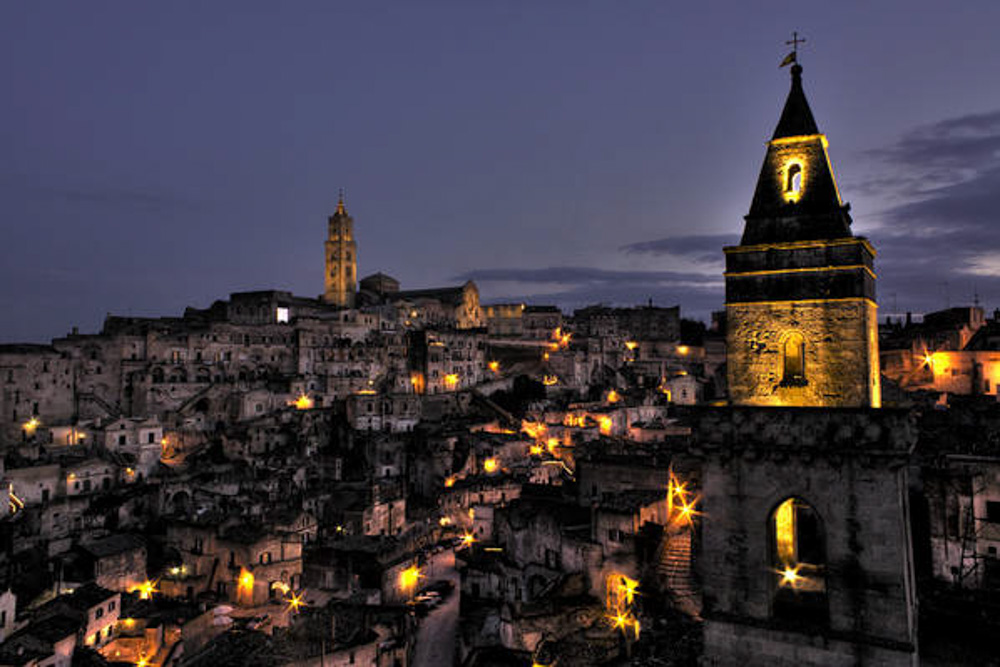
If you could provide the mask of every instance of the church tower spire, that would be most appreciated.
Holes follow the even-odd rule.
[[[344,193],[341,189],[335,214],[328,218],[328,237],[325,243],[325,272],[323,300],[329,304],[343,307],[352,308],[355,302],[357,269],[357,249],[353,234],[353,218],[347,213],[344,201]]]
[[[726,248],[726,297],[729,389],[732,403],[750,405],[827,406],[879,406],[880,393],[875,292],[874,249],[865,238],[852,236],[849,206],[842,202],[827,151],[828,141],[818,128],[802,86],[802,68],[796,61],[791,70],[791,88],[765,157],[739,246]]]

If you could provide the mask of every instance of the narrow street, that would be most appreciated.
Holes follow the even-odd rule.
[[[426,569],[426,583],[442,579],[450,580],[455,586],[442,605],[431,611],[420,622],[414,659],[414,667],[446,667],[453,664],[459,612],[460,590],[459,575],[454,566],[455,561],[453,549],[448,549],[432,556]]]

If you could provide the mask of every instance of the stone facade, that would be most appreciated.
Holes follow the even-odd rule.
[[[865,299],[778,301],[766,303],[737,303],[728,305],[728,367],[730,399],[737,404],[788,406],[820,406],[841,407],[865,405],[878,406],[880,394],[877,341],[876,305]],[[801,379],[785,378],[785,346],[795,333],[802,337],[804,353],[803,373]]]
[[[694,439],[706,454],[703,482],[704,505],[711,518],[703,523],[699,565],[703,587],[707,664],[716,665],[905,665],[916,664],[916,595],[911,552],[906,462],[916,437],[909,413],[896,411],[736,408],[704,412]],[[820,572],[810,576],[822,581],[823,591],[815,602],[819,612],[809,617],[805,608],[798,619],[780,613],[781,595],[805,598],[805,588],[783,592],[782,567],[776,561],[775,509],[792,497],[815,509],[823,538]]]

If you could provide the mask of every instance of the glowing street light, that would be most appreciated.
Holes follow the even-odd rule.
[[[300,608],[306,605],[306,603],[303,599],[304,594],[300,594],[296,595],[293,591],[288,601],[288,610],[291,612],[298,612]]]
[[[400,589],[404,594],[411,595],[416,587],[422,574],[420,568],[415,565],[414,564],[400,572],[398,581]]]

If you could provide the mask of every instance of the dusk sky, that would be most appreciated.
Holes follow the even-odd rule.
[[[681,305],[684,315],[703,319],[723,305],[722,246],[738,240],[765,152],[789,87],[788,69],[777,68],[794,29],[807,39],[800,52],[805,89],[821,132],[826,134],[843,198],[851,203],[855,230],[876,245],[880,315],[970,304],[976,291],[985,308],[1000,307],[1000,3],[995,0],[862,2],[454,1],[124,2],[5,2],[0,5],[0,342],[42,342],[70,331],[97,332],[106,314],[176,315],[238,291],[274,288],[314,297],[323,290],[323,241],[339,188],[345,188],[359,246],[359,276],[384,271],[412,289],[477,280],[484,303],[519,299],[571,309],[591,303]]]

